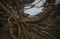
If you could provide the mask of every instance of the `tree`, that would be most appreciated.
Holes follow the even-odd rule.
[[[39,26],[39,24],[43,26],[42,24],[44,24],[44,23],[42,23],[43,19],[45,19],[43,16],[48,17],[46,15],[49,14],[49,12],[44,14],[42,17],[37,20],[34,21],[28,21],[26,22],[24,20],[23,14],[24,14],[23,8],[24,8],[25,4],[27,4],[33,2],[34,0],[0,0],[0,9],[1,11],[0,12],[6,13],[0,17],[1,19],[4,19],[4,22],[6,20],[6,23],[5,24],[8,28],[7,30],[8,30],[10,35],[9,36],[11,36],[12,39],[36,39],[37,38],[37,39],[40,39],[41,38],[41,39],[56,39],[55,36],[53,36],[53,35],[45,31],[42,31],[40,26]],[[49,11],[50,10],[51,6],[47,8],[47,11]],[[30,9],[31,8],[34,7],[35,5],[31,5]],[[2,25],[5,25],[2,23]],[[4,16],[5,18],[3,18]],[[40,19],[42,19],[41,21]],[[31,25],[30,27],[29,25]],[[4,30],[6,30],[4,29]],[[40,1],[39,1],[40,2]],[[24,2],[24,3],[23,3]],[[1,13],[2,14],[2,13]],[[6,14],[6,15],[5,15]],[[5,16],[6,16],[6,17]],[[40,23],[41,22],[41,23]],[[5,39],[5,38],[4,39]]]

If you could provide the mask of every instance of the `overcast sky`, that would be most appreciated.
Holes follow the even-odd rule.
[[[26,13],[27,13],[31,15],[35,15],[39,13],[40,12],[42,12],[43,7],[39,8],[35,7],[24,11]],[[38,7],[42,6],[45,1],[41,1],[40,3],[35,6],[39,6]],[[32,3],[35,4],[39,1],[41,0],[36,0]],[[26,8],[28,8],[27,6]]]
[[[55,5],[60,4],[60,0],[56,0],[55,3]]]
[[[40,12],[42,12],[43,7],[39,8],[35,7],[24,11],[26,13],[30,14],[31,15],[35,15],[39,13]],[[42,0],[41,2],[36,5],[37,6],[39,7],[42,6],[45,1],[46,0]],[[56,4],[54,5],[60,4],[60,0],[56,0],[54,4]],[[32,3],[35,4],[39,1],[41,0],[36,0]],[[26,8],[28,8],[27,6]]]

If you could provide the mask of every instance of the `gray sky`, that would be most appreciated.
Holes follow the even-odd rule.
[[[31,15],[35,15],[39,13],[40,12],[42,12],[43,7],[39,8],[35,7],[24,11],[26,13],[30,14]],[[41,1],[40,3],[35,6],[39,6],[38,7],[42,6],[45,1]],[[35,4],[40,0],[36,0],[32,3]],[[28,8],[27,6],[26,8]]]
[[[31,15],[35,15],[40,12],[42,12],[42,9],[41,11],[42,8],[32,8],[30,9],[25,11],[25,13],[27,13]]]
[[[55,5],[60,4],[60,0],[56,0],[55,3]]]
[[[43,7],[39,8],[35,7],[24,11],[26,13],[30,14],[31,15],[35,15],[39,13],[40,12],[42,12]],[[35,5],[39,7],[42,6],[45,1],[46,0],[43,0],[39,3],[38,4],[36,3],[41,0],[35,0],[33,3],[34,4],[36,4],[38,5]],[[60,0],[56,0],[55,3],[55,5],[60,4]],[[26,7],[24,8],[29,8],[30,6]]]

